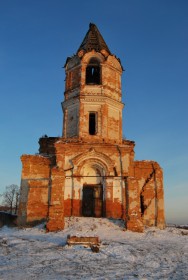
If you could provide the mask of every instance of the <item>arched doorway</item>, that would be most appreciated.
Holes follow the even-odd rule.
[[[89,162],[91,163],[86,163],[82,168],[83,179],[82,208],[82,215],[86,217],[102,217],[103,215],[103,198],[104,178],[104,171],[102,167],[98,163],[94,162]]]

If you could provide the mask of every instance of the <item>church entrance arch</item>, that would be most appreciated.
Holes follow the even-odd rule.
[[[85,163],[82,167],[81,171],[82,175],[82,187],[83,185],[82,192],[82,215],[86,217],[103,217],[103,208],[104,192],[105,182],[104,177],[105,171],[103,167],[95,160],[89,160],[89,162],[85,162]]]

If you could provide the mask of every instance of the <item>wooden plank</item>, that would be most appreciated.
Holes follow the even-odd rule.
[[[97,245],[100,243],[99,237],[85,237],[81,236],[83,237],[73,236],[67,236],[67,244],[70,245]]]

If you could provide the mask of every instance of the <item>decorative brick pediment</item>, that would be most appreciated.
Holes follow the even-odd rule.
[[[88,150],[88,151],[77,156],[72,159],[73,164],[78,167],[78,170],[80,170],[84,164],[89,163],[93,163],[97,164],[97,163],[105,169],[106,176],[107,175],[109,175],[112,171],[113,173],[113,168],[115,164],[111,159],[111,158],[104,154],[105,153],[98,152],[93,148],[92,148]]]

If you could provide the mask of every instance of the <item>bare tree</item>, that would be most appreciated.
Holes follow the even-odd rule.
[[[6,190],[2,195],[2,201],[3,205],[7,207],[9,210],[11,214],[16,214],[17,212],[19,200],[20,191],[18,186],[14,184],[13,184],[9,186],[6,186]]]

